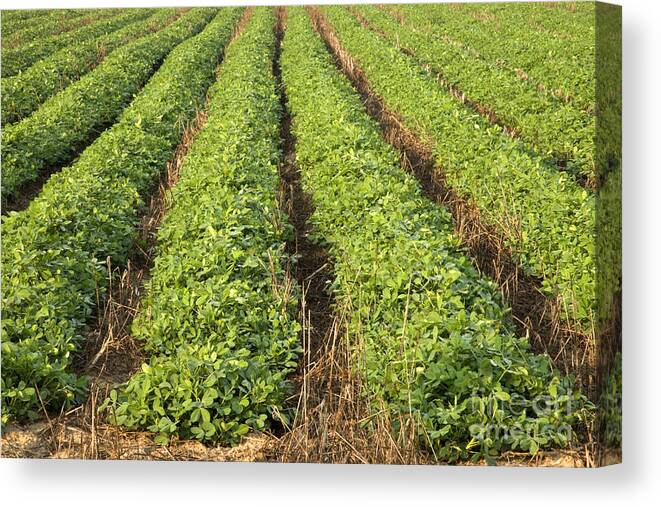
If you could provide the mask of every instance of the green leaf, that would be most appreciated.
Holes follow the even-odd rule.
[[[169,445],[169,438],[167,435],[163,434],[159,434],[154,438],[154,442],[158,445],[166,446]]]
[[[538,452],[539,448],[538,443],[533,439],[530,440],[529,451],[531,455],[535,455]]]
[[[497,398],[502,401],[508,401],[510,400],[510,396],[507,392],[503,391],[495,391],[494,394],[496,397]]]

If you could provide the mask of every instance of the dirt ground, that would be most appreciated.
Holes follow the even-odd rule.
[[[289,435],[279,437],[268,434],[248,434],[240,445],[233,447],[210,447],[196,441],[173,439],[168,447],[154,443],[152,434],[145,432],[126,432],[112,426],[102,425],[90,428],[82,417],[72,413],[57,420],[44,421],[24,426],[7,425],[0,441],[0,458],[137,460],[248,462],[288,462],[292,461],[283,448]],[[540,452],[535,458],[525,453],[507,453],[495,462],[500,466],[570,467],[581,468],[586,466],[586,455],[574,450]],[[608,462],[617,462],[620,457],[614,454],[608,458]],[[361,459],[349,459],[338,463],[357,463]],[[465,463],[465,465],[487,465],[483,460],[477,463]]]

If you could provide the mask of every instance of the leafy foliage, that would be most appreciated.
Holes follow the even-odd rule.
[[[153,10],[141,9],[136,12],[136,21],[117,31],[94,39],[68,45],[47,58],[35,64],[24,72],[1,80],[2,94],[2,115],[3,125],[17,122],[30,115],[47,99],[69,85],[94,68],[109,54],[116,49],[138,38],[160,29],[169,24],[180,14],[176,9],[161,9],[151,16]]]
[[[47,23],[54,28],[59,30],[59,25],[64,21],[79,18],[92,11],[91,9],[57,9],[53,10],[44,10],[39,13],[35,11],[3,11],[1,21],[3,40],[3,46],[5,40],[15,37],[25,40],[25,35],[30,34],[30,37],[36,37],[31,31],[37,26],[42,26]],[[31,16],[17,17],[15,14],[31,12]],[[35,35],[42,35],[50,34],[47,30]]]
[[[480,211],[482,219],[493,226],[503,237],[515,256],[527,272],[542,279],[542,288],[548,296],[558,298],[560,308],[566,309],[564,318],[575,322],[589,334],[592,330],[595,308],[595,196],[527,150],[525,146],[505,135],[500,127],[492,125],[437,86],[434,80],[411,59],[373,33],[364,29],[354,17],[340,7],[323,7],[323,11],[331,23],[343,46],[354,58],[364,71],[374,92],[384,100],[388,108],[401,116],[405,126],[432,142],[434,156],[443,170],[448,184],[462,196],[473,202]]]
[[[2,26],[3,32],[6,27],[11,26],[17,23],[30,22],[52,13],[52,10],[44,9],[25,9],[21,10],[3,10],[2,15]]]
[[[567,100],[578,109],[595,113],[595,3],[585,2],[578,13],[570,15],[533,3],[519,5],[502,3],[489,6],[482,3],[467,4],[458,7],[442,4],[425,6],[397,5],[397,12],[403,14],[407,24],[424,29],[434,36],[448,38],[477,54],[483,60],[497,64],[536,84],[549,93]]]
[[[597,327],[599,332],[607,332],[607,327],[612,324],[611,320],[617,295],[622,289],[622,174],[620,168],[609,173],[597,196],[595,245],[596,251],[596,267],[597,281],[596,285],[597,305]]]
[[[120,10],[102,9],[89,16],[96,21],[73,30],[48,37],[34,35],[34,39],[29,43],[13,48],[3,49],[2,60],[2,77],[9,77],[25,70],[38,61],[49,56],[55,52],[73,42],[79,42],[83,40],[89,40],[113,31],[136,19],[136,12],[127,12],[119,15]]]
[[[113,421],[132,429],[142,428],[159,433],[158,441],[166,441],[171,434],[211,442],[236,443],[249,429],[264,430],[272,419],[281,419],[287,386],[286,375],[297,365],[299,323],[295,320],[296,296],[283,289],[285,276],[280,260],[284,257],[284,240],[290,226],[283,224],[277,204],[280,111],[271,64],[274,48],[274,14],[271,8],[257,8],[241,35],[230,45],[217,82],[211,88],[208,120],[196,137],[182,165],[179,180],[169,197],[170,207],[159,230],[156,262],[147,286],[148,294],[132,327],[135,336],[145,341],[145,349],[154,353],[150,361],[109,399]]]
[[[304,189],[312,195],[315,207],[312,219],[318,240],[326,242],[334,264],[336,278],[333,284],[338,310],[346,315],[355,348],[354,364],[370,399],[375,400],[375,410],[388,409],[396,426],[401,419],[413,418],[421,445],[428,445],[439,459],[452,460],[493,456],[507,449],[521,449],[535,454],[539,448],[567,445],[574,425],[586,414],[586,398],[572,391],[572,379],[555,376],[546,357],[530,354],[527,341],[514,335],[507,311],[494,284],[481,277],[463,254],[458,238],[453,235],[451,214],[423,197],[416,181],[399,166],[397,153],[381,139],[379,128],[368,116],[357,93],[338,71],[302,9],[291,9],[283,44],[282,72],[297,141],[296,148]],[[391,87],[402,86],[400,80],[393,80]],[[362,41],[366,52],[373,49]]]
[[[36,178],[39,173],[49,167],[70,162],[77,153],[107,125],[113,122],[176,45],[200,31],[214,14],[212,9],[199,9],[190,12],[165,29],[142,38],[116,51],[90,73],[48,100],[28,118],[16,124],[5,126],[2,132],[2,149],[3,171],[2,199],[14,195],[24,184]]]
[[[596,58],[597,62],[596,87],[598,108],[600,113],[597,118],[597,124],[595,144],[598,174],[601,184],[597,194],[596,221],[597,296],[598,300],[597,321],[598,332],[608,332],[608,326],[612,324],[612,312],[616,303],[615,296],[621,290],[622,266],[622,38],[622,12],[620,6],[599,3],[596,8],[597,40]]]
[[[73,352],[79,347],[86,322],[107,283],[105,260],[108,256],[116,266],[123,264],[136,235],[136,227],[153,184],[178,144],[185,126],[204,102],[205,93],[214,79],[214,70],[240,14],[241,9],[231,8],[221,10],[201,33],[177,46],[113,127],[103,133],[80,157],[76,163],[50,178],[40,194],[25,211],[11,214],[3,218],[2,283],[3,312],[2,327],[2,420],[33,418],[40,409],[38,390],[47,408],[56,409],[81,399],[83,382],[68,371]],[[192,11],[184,26],[197,26],[215,13],[217,8]]]
[[[501,123],[516,131],[537,153],[571,173],[591,181],[595,180],[594,151],[595,119],[593,115],[581,111],[552,95],[540,92],[534,84],[521,79],[514,73],[492,62],[482,60],[460,46],[401,24],[376,6],[363,6],[356,9],[373,27],[381,31],[390,42],[413,53],[417,61],[431,67],[432,72],[439,72],[447,82],[465,93],[469,99],[493,113]]]
[[[27,43],[37,43],[45,38],[73,30],[85,25],[91,23],[126,12],[119,9],[99,9],[95,11],[91,9],[84,10],[53,10],[50,14],[37,22],[32,22],[22,29],[12,33],[6,33],[3,29],[2,45],[4,49],[12,49]]]

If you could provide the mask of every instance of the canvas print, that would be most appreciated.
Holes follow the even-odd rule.
[[[621,461],[621,65],[621,7],[597,2],[504,3],[10,10],[1,11],[2,47],[2,330],[1,369],[2,457],[137,460],[197,460],[393,464],[597,467]]]

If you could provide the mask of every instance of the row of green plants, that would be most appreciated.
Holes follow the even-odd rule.
[[[597,279],[596,286],[597,307],[596,322],[597,334],[610,332],[609,326],[613,325],[612,319],[613,313],[617,313],[618,297],[622,289],[622,174],[620,168],[609,173],[599,191],[597,199],[596,210],[595,250]]]
[[[26,11],[3,11],[1,19],[1,26],[3,37],[3,48],[5,37],[13,36],[19,32],[24,30],[33,29],[37,24],[67,21],[68,20],[81,17],[92,11],[88,9],[57,9],[46,11],[40,15],[34,15],[22,18],[13,16],[16,12],[28,12]]]
[[[43,16],[50,14],[53,10],[45,9],[19,9],[15,10],[7,10],[2,12],[2,17],[3,23],[5,22],[12,23],[16,21],[31,20],[35,20]]]
[[[596,97],[599,113],[597,120],[596,143],[596,156],[598,175],[602,183],[599,190],[596,216],[597,295],[600,303],[597,318],[598,347],[597,355],[603,378],[599,400],[600,414],[600,437],[606,446],[622,447],[622,372],[621,343],[622,235],[622,10],[620,6],[600,3],[596,5]]]
[[[620,6],[600,3],[596,7],[597,41],[596,99],[600,113],[597,118],[595,143],[597,172],[601,185],[597,196],[596,221],[597,296],[599,299],[598,330],[608,332],[613,310],[618,303],[615,296],[621,289],[622,267],[622,73],[622,10]]]
[[[64,46],[84,40],[89,40],[113,31],[135,20],[140,11],[110,10],[102,10],[90,15],[95,21],[64,33],[48,36],[42,36],[36,35],[34,40],[27,44],[14,48],[3,49],[1,77],[9,77],[25,70],[38,61],[49,56]]]
[[[432,144],[433,156],[443,171],[447,184],[459,194],[477,207],[483,220],[501,235],[517,260],[527,273],[542,279],[541,287],[547,296],[557,299],[565,320],[572,321],[586,333],[591,333],[595,310],[595,261],[594,257],[595,195],[580,187],[569,177],[530,152],[521,142],[506,135],[501,127],[493,125],[469,108],[460,104],[411,58],[405,55],[371,31],[364,29],[354,17],[342,8],[323,7],[323,11],[343,45],[363,70],[375,94],[381,97],[389,109],[400,115],[405,126]]]
[[[574,427],[585,414],[586,399],[572,390],[572,380],[554,375],[547,357],[531,354],[527,340],[514,335],[508,312],[495,285],[479,275],[462,251],[460,241],[453,234],[452,215],[423,196],[416,180],[400,167],[398,153],[381,138],[380,126],[369,117],[356,90],[336,69],[332,59],[302,8],[290,9],[283,45],[282,74],[296,142],[296,152],[304,190],[311,195],[315,208],[311,218],[315,240],[326,244],[334,265],[336,310],[347,318],[349,338],[355,347],[352,366],[360,375],[366,396],[373,401],[374,412],[388,412],[395,432],[402,430],[403,421],[413,421],[419,443],[430,449],[439,460],[490,459],[506,450],[515,449],[536,453],[539,448],[567,445]],[[388,69],[388,59],[380,64]]]
[[[114,266],[125,264],[131,247],[136,241],[138,224],[154,185],[181,140],[185,127],[204,103],[206,92],[215,79],[215,69],[240,15],[241,8],[192,10],[192,18],[215,16],[202,32],[177,46],[117,122],[84,151],[75,164],[52,176],[26,210],[3,216],[2,283],[2,421],[34,419],[42,412],[42,401],[46,409],[58,410],[84,398],[85,379],[77,377],[71,369],[73,358],[83,340],[87,324],[108,283],[107,259]]]
[[[471,12],[441,4],[426,6],[403,5],[397,6],[397,12],[403,14],[407,24],[421,28],[438,37],[448,37],[473,50],[483,58],[492,62],[497,62],[519,75],[523,72],[526,78],[541,86],[550,93],[566,99],[578,109],[588,112],[594,112],[594,47],[588,49],[581,58],[575,56],[575,46],[570,43],[565,47],[556,47],[562,38],[536,32],[530,29],[523,31],[518,27],[510,27],[507,15],[500,22],[491,22],[480,19]],[[586,22],[582,30],[594,30],[594,22]],[[519,6],[511,4],[510,9],[514,12]],[[567,11],[566,16],[573,15]]]
[[[2,45],[3,50],[15,48],[28,43],[34,43],[38,44],[40,39],[61,34],[81,27],[82,26],[126,12],[116,9],[99,9],[95,10],[80,11],[72,15],[57,15],[58,11],[53,11],[53,15],[44,19],[10,35],[3,32]]]
[[[383,10],[375,6],[363,6],[354,8],[370,25],[392,43],[412,54],[420,63],[429,67],[432,74],[440,73],[444,80],[464,94],[468,100],[477,103],[495,115],[499,122],[513,130],[540,155],[549,158],[550,162],[588,182],[595,182],[594,157],[594,116],[585,114],[560,99],[542,93],[531,83],[521,80],[513,73],[493,63],[475,57],[460,47],[431,36],[407,25],[403,26]]]
[[[47,58],[38,62],[22,73],[0,80],[2,99],[2,120],[4,125],[15,123],[30,115],[47,99],[65,88],[96,67],[114,50],[150,33],[159,30],[173,22],[182,13],[178,9],[160,9],[156,12],[146,9],[139,11],[139,18],[134,22],[114,32],[94,39],[68,45]]]
[[[91,72],[49,99],[29,117],[18,123],[5,126],[2,132],[2,148],[3,174],[2,197],[3,201],[16,195],[23,185],[37,178],[40,172],[69,162],[105,128],[115,120],[175,46],[201,31],[214,15],[214,9],[197,9],[191,11],[164,29],[141,38],[115,51]]]
[[[593,57],[595,41],[595,25],[594,20],[595,6],[589,2],[581,2],[582,6],[580,10],[572,11],[551,8],[531,2],[527,2],[516,5],[501,2],[496,3],[482,3],[462,6],[462,9],[486,15],[487,23],[492,17],[495,26],[501,29],[506,25],[508,35],[513,35],[515,29],[531,38],[535,45],[542,44],[554,54],[568,53],[582,63]]]
[[[611,171],[621,171],[622,132],[622,7],[616,5],[600,3],[596,7],[597,40],[596,61],[596,96],[599,112],[597,119],[596,140],[596,161],[599,178],[603,181]]]
[[[257,8],[243,31],[229,47],[217,81],[209,91],[208,120],[195,138],[182,164],[179,179],[169,196],[167,212],[159,229],[155,263],[146,286],[147,295],[133,324],[133,335],[144,343],[144,348],[152,357],[127,383],[111,393],[107,405],[114,423],[133,429],[147,430],[157,433],[156,442],[167,443],[171,435],[213,443],[235,444],[250,430],[264,430],[285,417],[284,400],[289,393],[287,375],[296,368],[299,351],[296,289],[288,285],[283,263],[286,236],[292,231],[280,213],[277,199],[278,179],[280,106],[272,66],[275,44],[273,8]]]

